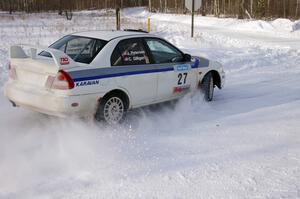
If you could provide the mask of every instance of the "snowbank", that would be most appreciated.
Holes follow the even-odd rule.
[[[300,30],[300,20],[299,20],[295,22],[292,27],[293,27],[293,31],[297,31]]]
[[[289,37],[300,38],[300,33],[292,33],[300,28],[298,28],[299,21],[293,22],[288,19],[277,19],[272,21],[254,20],[238,20],[234,18],[217,18],[208,16],[204,17],[197,15],[195,17],[195,26],[206,28],[211,27],[218,29],[222,31],[227,30],[227,31],[234,30],[238,31],[240,33],[247,33],[252,32],[254,33],[259,32],[263,34],[265,33],[271,36],[279,36],[289,38]],[[152,13],[150,13],[144,8],[138,8],[136,9],[132,8],[128,8],[123,11],[123,16],[140,20],[144,20],[149,17],[154,20],[167,22],[171,23],[190,24],[191,22],[191,16],[189,15]]]

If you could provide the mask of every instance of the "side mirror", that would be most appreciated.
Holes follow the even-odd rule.
[[[191,61],[192,58],[190,54],[184,54],[184,61],[188,62],[192,62]]]

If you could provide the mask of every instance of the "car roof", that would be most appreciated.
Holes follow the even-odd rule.
[[[91,31],[79,32],[71,34],[72,35],[86,37],[94,38],[108,41],[119,37],[134,36],[134,35],[139,36],[144,36],[142,35],[148,36],[149,34],[147,33],[135,31],[117,31],[111,30],[109,31]]]

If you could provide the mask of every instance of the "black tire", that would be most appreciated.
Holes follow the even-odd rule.
[[[97,108],[95,116],[95,120],[99,121],[100,122],[104,122],[110,125],[114,125],[119,124],[123,122],[125,118],[127,110],[127,106],[126,102],[121,96],[112,94],[107,96],[102,99],[101,100],[98,107]]]
[[[202,81],[201,88],[202,92],[204,95],[204,100],[208,102],[213,100],[214,92],[214,86],[215,88],[213,76],[211,72],[207,73],[209,74],[206,74]]]

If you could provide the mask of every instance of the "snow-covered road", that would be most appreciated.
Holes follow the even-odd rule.
[[[189,16],[177,15],[150,14],[142,9],[129,9],[124,11],[126,27],[141,27],[151,15],[153,32],[166,38],[191,54],[200,54],[224,63],[227,76],[225,89],[216,91],[215,100],[211,103],[206,103],[200,100],[201,96],[187,97],[179,102],[175,107],[160,107],[154,110],[145,109],[130,114],[132,124],[114,129],[86,120],[53,118],[18,108],[12,108],[1,92],[0,97],[1,108],[0,117],[0,198],[206,198],[300,198],[300,31],[291,32],[294,23],[286,20],[279,20],[271,22],[257,21],[246,22],[233,19],[218,19],[211,17],[196,17],[196,35],[194,39],[189,38]],[[0,88],[6,79],[7,47],[13,43],[31,43],[46,45],[64,34],[85,29],[103,29],[114,28],[113,19],[102,16],[95,17],[91,22],[87,13],[83,13],[72,21],[68,21],[53,14],[23,17],[17,16],[12,20],[0,16]],[[104,24],[104,28],[97,28],[99,23]]]

